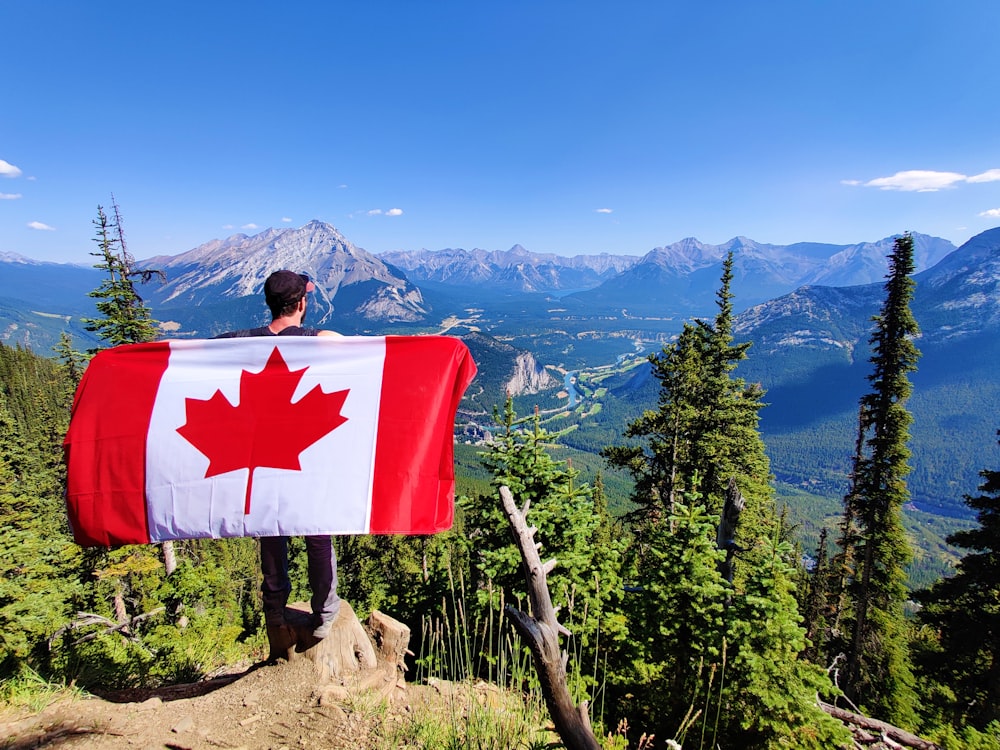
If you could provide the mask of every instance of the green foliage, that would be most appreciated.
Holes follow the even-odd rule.
[[[933,636],[924,641],[918,651],[921,672],[947,689],[936,694],[933,700],[945,722],[957,728],[968,726],[985,731],[988,726],[1000,724],[1000,600],[1000,471],[983,470],[980,496],[965,496],[965,503],[976,512],[978,527],[951,535],[949,541],[970,551],[958,563],[956,574],[916,594],[916,599],[924,605],[918,614],[920,622],[932,630]]]
[[[45,671],[48,663],[47,639],[60,627],[73,608],[81,589],[75,574],[80,552],[70,539],[63,509],[60,445],[66,422],[66,414],[61,409],[67,389],[63,374],[55,364],[20,348],[12,349],[0,344],[0,527],[4,528],[0,538],[0,680],[30,669]]]
[[[690,504],[677,502],[671,515],[654,521],[649,530],[648,546],[627,606],[634,615],[636,637],[628,673],[617,678],[628,690],[621,708],[634,724],[653,729],[658,736],[666,736],[680,725],[689,705],[703,688],[702,666],[722,663],[724,616],[729,587],[717,569],[725,554],[715,546],[715,533],[718,517],[709,514],[692,494]]]
[[[547,578],[554,605],[562,608],[564,624],[574,633],[569,648],[577,655],[577,663],[596,664],[599,650],[626,639],[625,621],[617,607],[623,593],[619,563],[625,545],[621,534],[614,531],[602,492],[577,483],[578,472],[553,459],[546,444],[552,437],[540,426],[539,414],[519,420],[508,398],[502,417],[498,414],[499,430],[482,461],[493,475],[493,495],[459,499],[472,563],[469,574],[470,589],[475,592],[475,611],[469,613],[471,622],[483,622],[499,616],[500,601],[513,602],[524,593],[524,584],[520,555],[511,541],[508,523],[499,500],[499,486],[508,486],[518,504],[529,507],[530,523],[538,529],[537,539],[544,545],[544,555],[559,562]],[[595,682],[591,676],[578,683],[580,689]]]
[[[763,394],[760,388],[732,375],[738,363],[745,358],[749,344],[734,344],[732,329],[732,255],[727,258],[717,299],[718,313],[712,324],[701,320],[686,324],[675,343],[649,358],[660,386],[658,410],[649,410],[627,427],[624,436],[645,443],[608,447],[603,452],[611,465],[627,469],[636,480],[633,500],[640,509],[638,517],[648,519],[671,512],[673,504],[694,487],[694,477],[698,475],[697,489],[710,509],[720,513],[727,485],[733,478],[748,501],[743,523],[759,532],[773,514],[769,465],[758,430]]]
[[[194,681],[220,666],[246,658],[249,649],[260,648],[260,638],[256,631],[260,620],[256,541],[251,539],[199,540],[177,542],[178,566],[172,575],[166,576],[160,561],[140,546],[127,546],[112,550],[86,550],[87,568],[94,573],[83,602],[89,616],[73,618],[53,645],[54,666],[62,676],[85,687],[124,688]]]
[[[704,746],[832,748],[849,746],[850,737],[843,726],[823,713],[814,700],[817,694],[830,695],[834,690],[824,671],[801,658],[806,643],[794,596],[793,548],[787,542],[759,539],[740,589],[733,589],[720,574],[718,564],[725,554],[714,545],[718,517],[708,514],[696,495],[689,495],[686,503],[675,503],[675,513],[654,523],[649,539],[649,551],[639,577],[640,585],[630,608],[639,623],[648,623],[634,655],[623,707],[632,722],[654,730],[659,737],[674,734],[686,746],[698,741]]]
[[[732,645],[722,700],[726,702],[725,717],[743,733],[742,746],[815,748],[851,747],[851,738],[845,727],[820,709],[815,700],[817,695],[831,695],[833,688],[825,671],[802,658],[807,644],[794,597],[796,569],[791,563],[795,553],[789,542],[760,539],[755,561],[746,577],[746,590],[735,596],[727,616],[726,642]]]

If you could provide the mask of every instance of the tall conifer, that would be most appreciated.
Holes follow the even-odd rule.
[[[138,269],[125,243],[118,205],[113,203],[114,221],[110,220],[100,205],[97,209],[98,215],[94,222],[98,251],[91,254],[99,259],[94,268],[106,271],[106,277],[97,289],[88,294],[95,299],[100,317],[84,319],[85,327],[113,346],[122,344],[152,341],[156,336],[157,331],[149,310],[134,287],[136,279],[146,281],[161,272]]]
[[[644,445],[611,446],[601,452],[611,465],[627,469],[635,480],[633,500],[640,507],[637,515],[648,523],[671,513],[674,504],[696,488],[711,513],[721,512],[728,483],[733,478],[748,501],[744,523],[759,524],[773,522],[769,464],[758,429],[759,411],[763,406],[763,389],[733,376],[734,369],[747,355],[748,343],[734,344],[732,299],[733,259],[731,252],[724,261],[715,320],[687,323],[675,343],[649,358],[656,378],[661,382],[658,410],[648,410],[626,428],[625,437],[642,439]],[[696,487],[693,481],[696,474],[700,478]]]
[[[907,596],[905,567],[912,555],[902,524],[902,507],[910,499],[905,478],[909,471],[909,426],[913,419],[905,407],[912,388],[907,375],[916,369],[919,353],[912,339],[920,332],[910,309],[915,284],[910,277],[914,270],[912,236],[897,237],[890,255],[883,307],[874,319],[875,329],[871,337],[873,373],[867,377],[873,389],[860,400],[858,446],[851,475],[852,484],[846,496],[838,564],[847,571],[844,603],[839,620],[846,643],[846,663],[843,688],[853,701],[879,717],[905,726],[914,722],[914,697],[903,608]]]

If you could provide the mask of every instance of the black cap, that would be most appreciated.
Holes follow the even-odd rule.
[[[271,308],[281,308],[296,303],[307,293],[316,288],[307,275],[297,273],[287,270],[280,270],[271,274],[265,282],[264,289],[266,304]]]

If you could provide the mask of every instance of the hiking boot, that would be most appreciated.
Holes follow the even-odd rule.
[[[336,615],[331,619],[326,621],[320,620],[319,624],[316,626],[312,632],[313,637],[318,640],[322,640],[329,635],[336,620]]]
[[[268,661],[274,661],[279,659],[283,659],[287,660],[289,651],[295,643],[294,635],[291,630],[287,625],[266,625],[266,630],[269,646],[269,652]]]

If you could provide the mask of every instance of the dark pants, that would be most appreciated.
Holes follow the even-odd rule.
[[[329,535],[304,536],[307,551],[309,580],[312,596],[310,601],[312,612],[320,622],[333,621],[339,609],[340,600],[336,592],[337,586],[336,558]],[[262,588],[265,623],[269,625],[280,625],[284,623],[284,612],[291,590],[291,585],[288,575],[288,537],[260,537],[261,570],[263,575]]]

